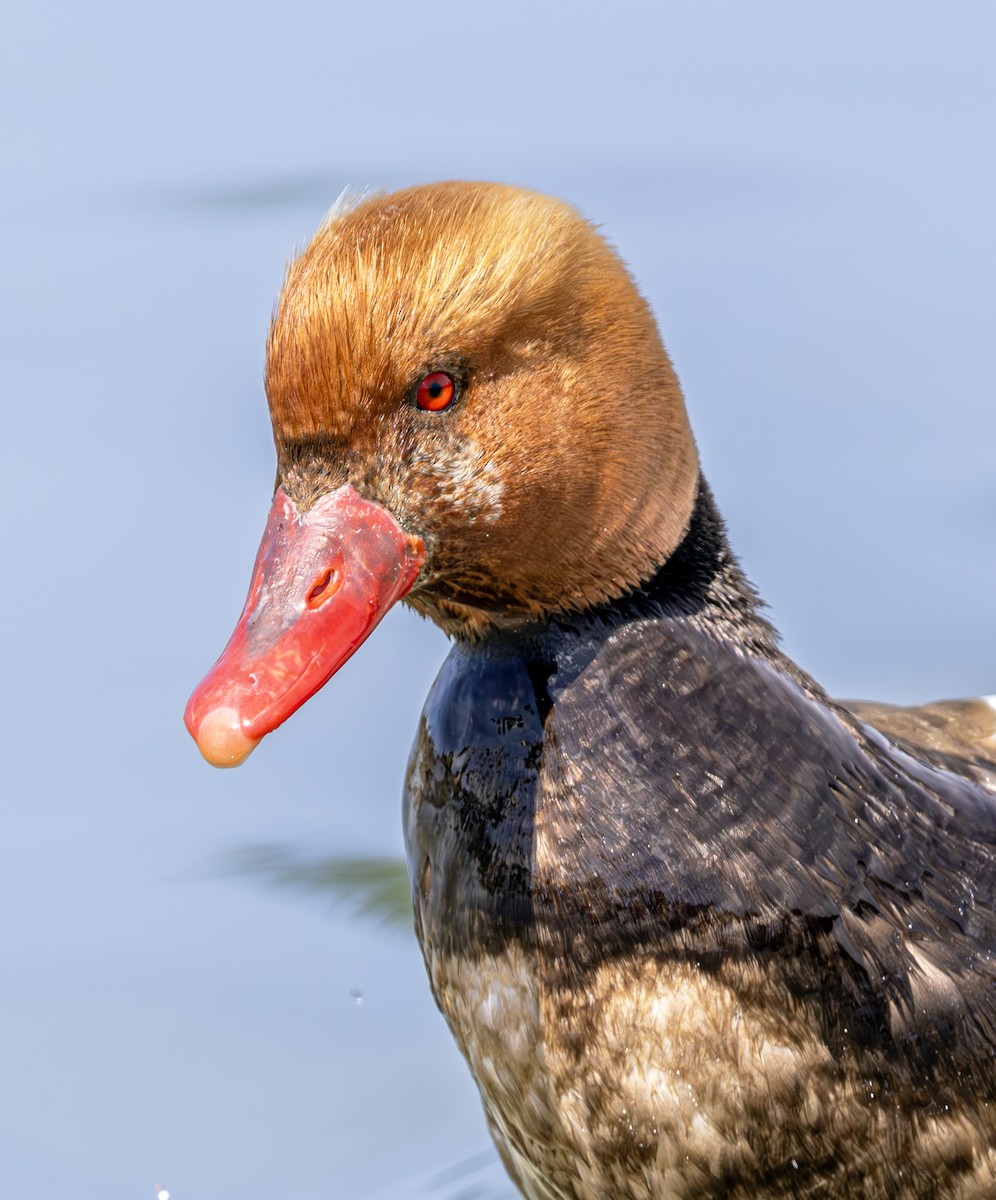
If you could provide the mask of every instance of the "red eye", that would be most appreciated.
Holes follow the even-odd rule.
[[[416,400],[418,407],[426,411],[437,412],[444,410],[451,405],[456,397],[457,390],[455,382],[451,376],[443,372],[433,372],[428,375],[419,383],[416,394]]]

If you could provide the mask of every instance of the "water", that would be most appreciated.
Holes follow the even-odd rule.
[[[509,1197],[467,1074],[431,1001],[398,879],[400,778],[422,699],[446,647],[439,633],[398,610],[328,688],[234,773],[207,769],[179,724],[185,696],[220,650],[240,607],[269,498],[274,463],[261,387],[263,339],[285,261],[346,183],[393,186],[452,175],[507,178],[568,197],[606,228],[651,297],[686,389],[705,464],[739,551],[798,659],[838,693],[902,700],[996,690],[991,624],[996,587],[992,327],[996,278],[993,17],[984,5],[841,5],[822,15],[788,4],[543,9],[511,3],[495,14],[446,4],[348,9],[177,4],[157,14],[103,1],[82,10],[58,5],[10,13],[0,57],[6,177],[0,204],[5,439],[3,775],[0,1193],[24,1200],[142,1198],[167,1190],[172,1200]]]

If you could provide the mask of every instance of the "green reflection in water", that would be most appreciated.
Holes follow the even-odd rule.
[[[223,863],[224,874],[256,876],[275,886],[293,888],[325,896],[338,904],[347,904],[359,915],[377,920],[380,924],[396,929],[412,930],[412,903],[406,865],[403,859],[388,857],[339,857],[308,859],[286,845],[264,844],[241,847],[227,856]]]

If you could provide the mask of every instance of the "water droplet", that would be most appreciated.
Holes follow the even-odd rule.
[[[358,989],[351,989],[349,993],[349,997],[354,1006],[361,1007],[365,1004],[365,997],[363,992]]]
[[[790,1160],[792,1165],[793,1169],[798,1170],[799,1168],[798,1162],[794,1158]]]

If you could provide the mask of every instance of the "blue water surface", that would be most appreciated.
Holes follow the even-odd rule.
[[[376,887],[322,866],[401,856],[399,788],[421,702],[446,648],[438,631],[400,608],[324,691],[234,773],[204,765],[179,721],[187,694],[220,651],[240,608],[272,488],[273,455],[261,384],[264,336],[285,263],[345,185],[390,187],[448,177],[495,177],[573,200],[619,247],[655,308],[686,391],[705,466],[740,553],[797,658],[837,694],[904,701],[996,691],[996,500],[993,326],[996,307],[995,11],[985,3],[841,2],[823,9],[784,1],[470,6],[454,2],[127,5],[21,5],[7,14],[0,54],[3,395],[3,837],[0,848],[0,1195],[18,1200],[292,1200],[510,1197],[469,1077],[431,1000],[415,940]]]

